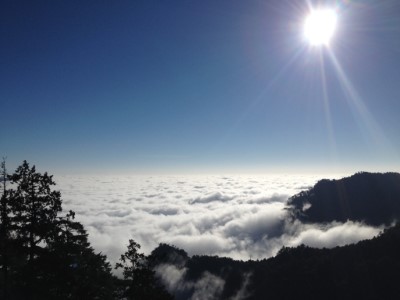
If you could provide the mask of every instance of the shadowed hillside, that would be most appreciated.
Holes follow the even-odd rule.
[[[344,222],[348,220],[361,221],[371,225],[389,224],[394,221],[400,219],[400,174],[396,173],[370,173],[362,172],[349,177],[338,180],[321,180],[313,187],[290,198],[288,202],[290,212],[294,218],[299,219],[304,222],[318,222],[318,223],[335,221]]]
[[[259,261],[237,261],[227,258],[204,256],[194,256],[188,260],[184,266],[171,264],[162,268],[163,272],[161,276],[166,284],[175,295],[176,299],[191,299],[195,293],[198,297],[202,293],[208,297],[199,299],[324,299],[397,299],[400,295],[400,286],[398,282],[398,271],[400,267],[400,225],[386,230],[378,237],[352,245],[330,249],[315,249],[302,245],[295,248],[282,248],[276,257]],[[174,258],[178,255],[187,256],[171,246],[169,256]],[[163,245],[163,255],[166,256],[166,246]]]

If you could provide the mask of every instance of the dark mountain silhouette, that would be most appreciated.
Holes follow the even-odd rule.
[[[376,299],[400,299],[400,287],[398,283],[400,266],[400,224],[396,226],[386,230],[377,237],[370,240],[362,241],[356,244],[330,249],[315,249],[302,245],[295,248],[282,248],[276,257],[259,261],[236,261],[232,259],[208,256],[194,256],[188,259],[184,266],[185,270],[181,286],[189,285],[194,282],[199,281],[207,274],[223,281],[223,288],[214,299]],[[174,292],[177,300],[191,298],[191,294],[182,294],[179,290]],[[180,255],[175,248],[171,246],[169,257]],[[164,244],[164,256],[165,258],[166,248]],[[182,270],[182,264],[176,267]]]
[[[182,267],[186,264],[189,259],[188,255],[185,251],[174,246],[169,245],[161,242],[157,248],[153,250],[149,257],[149,263],[153,268],[158,265],[163,264],[171,264],[178,267]]]
[[[288,202],[288,209],[293,218],[299,219],[303,222],[316,222],[321,223],[335,221],[344,222],[348,220],[361,221],[371,225],[389,224],[396,220],[400,220],[400,174],[396,173],[371,173],[361,172],[352,176],[338,180],[321,180],[313,187],[290,198]]]
[[[95,252],[88,240],[88,235],[83,225],[76,221],[74,211],[62,212],[61,193],[52,189],[55,184],[51,175],[39,173],[25,161],[12,175],[7,175],[4,160],[0,167],[3,177],[0,201],[0,299],[14,300],[31,299],[161,299],[228,299],[232,300],[259,299],[400,299],[400,287],[398,283],[400,266],[400,225],[387,229],[376,238],[351,245],[329,249],[315,249],[302,245],[295,248],[282,248],[276,257],[259,261],[237,261],[229,258],[204,256],[189,257],[185,251],[162,243],[148,257],[139,252],[140,245],[130,238],[127,250],[115,267],[122,269],[124,278],[115,278],[105,255]],[[288,206],[289,215],[294,219],[306,222],[322,222],[354,220],[374,224],[388,224],[400,217],[400,174],[392,173],[381,174],[360,173],[340,180],[321,180],[312,188],[290,198]]]

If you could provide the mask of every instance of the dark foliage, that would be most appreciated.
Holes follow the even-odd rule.
[[[299,219],[304,222],[317,222],[321,223],[326,222],[337,221],[344,222],[348,220],[361,221],[373,225],[389,224],[395,220],[400,219],[400,174],[396,173],[370,173],[362,172],[349,177],[338,180],[321,180],[313,187],[307,191],[304,191],[290,198],[288,204],[288,209],[294,218]]]
[[[35,165],[31,168],[25,160],[22,165],[18,167],[14,174],[10,176],[10,180],[17,188],[9,190],[9,197],[12,209],[12,214],[13,232],[18,240],[23,244],[28,255],[30,261],[32,261],[44,251],[43,248],[49,241],[49,235],[54,229],[58,213],[61,212],[61,196],[60,192],[51,190],[51,186],[55,184],[51,177],[46,173],[42,174],[35,171]]]
[[[295,248],[282,248],[277,256],[267,260],[242,262],[226,258],[203,256],[195,256],[189,259],[185,266],[188,270],[184,280],[191,281],[199,280],[204,272],[208,272],[225,280],[224,289],[219,299],[229,299],[237,293],[245,281],[246,275],[251,277],[246,288],[247,299],[399,299],[400,295],[399,275],[400,265],[400,224],[384,231],[381,235],[371,240],[363,241],[356,244],[330,249],[314,249],[303,245]]]
[[[189,259],[188,255],[185,251],[174,246],[162,243],[155,249],[154,249],[148,258],[149,264],[153,268],[158,265],[163,264],[171,264],[178,267],[183,267]]]
[[[155,285],[156,280],[153,271],[141,265],[145,259],[144,255],[134,251],[140,247],[131,239],[129,251],[123,256],[130,265],[125,271],[125,281],[117,278],[111,274],[111,266],[107,261],[106,256],[95,252],[88,241],[88,235],[81,223],[74,221],[75,213],[70,210],[66,215],[62,213],[61,193],[51,189],[55,184],[51,175],[39,173],[25,161],[17,169],[13,175],[7,175],[4,160],[1,167],[3,183],[0,205],[0,299],[18,300],[33,299],[105,299],[137,299],[172,299],[161,287]]]
[[[111,268],[104,255],[96,254],[88,242],[86,232],[81,224],[74,221],[74,211],[62,216],[61,199],[61,193],[50,188],[55,185],[51,176],[46,173],[42,174],[36,171],[35,166],[31,167],[25,160],[12,175],[7,175],[3,162],[3,178],[8,178],[8,187],[4,185],[1,204],[1,264],[0,285],[2,289],[2,299],[114,299],[114,278],[111,273]]]
[[[138,252],[141,246],[133,240],[129,240],[128,250],[120,257],[120,263],[117,263],[115,269],[122,268],[124,277],[127,287],[122,295],[129,299],[139,299],[170,300],[174,299],[166,291],[155,276],[154,271],[149,267],[149,263],[144,254]]]

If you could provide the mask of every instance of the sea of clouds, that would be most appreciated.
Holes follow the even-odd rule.
[[[297,221],[293,222],[288,221],[285,205],[289,197],[309,188],[322,178],[339,178],[343,176],[280,175],[276,176],[258,176],[56,176],[57,187],[62,193],[64,212],[71,209],[76,212],[76,219],[82,223],[88,231],[89,239],[96,251],[106,254],[112,263],[116,262],[121,254],[125,252],[129,239],[133,239],[142,246],[141,250],[148,255],[160,243],[167,243],[183,249],[190,255],[199,254],[225,256],[243,260],[267,258],[276,254],[282,246],[293,246],[304,244],[316,247],[332,247],[351,243],[377,235],[382,229],[354,222],[305,225]]]

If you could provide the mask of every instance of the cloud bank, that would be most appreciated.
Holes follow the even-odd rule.
[[[276,254],[282,246],[293,246],[304,244],[315,247],[332,247],[355,242],[375,236],[382,229],[354,222],[307,225],[297,222],[288,222],[285,204],[289,197],[314,184],[321,178],[340,178],[341,176],[211,176],[150,176],[146,177],[132,176],[82,176],[78,177],[60,176],[55,179],[62,194],[64,210],[74,209],[78,221],[82,222],[89,233],[89,239],[96,250],[107,254],[111,262],[115,262],[126,249],[126,245],[131,238],[140,243],[144,252],[149,253],[160,243],[168,243],[183,249],[190,255],[199,254],[225,256],[241,260],[266,258]],[[203,285],[207,285],[208,279],[204,279]],[[218,293],[217,285],[214,292]]]

